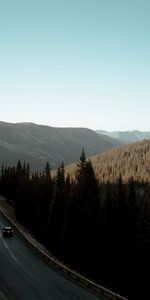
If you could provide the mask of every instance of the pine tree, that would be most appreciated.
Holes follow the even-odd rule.
[[[48,238],[47,242],[51,249],[51,250],[55,251],[55,254],[60,255],[62,255],[62,245],[63,235],[62,237],[64,222],[66,207],[66,202],[65,185],[66,187],[65,181],[64,168],[64,164],[62,163],[60,167],[57,170],[57,174],[55,179],[53,192],[52,199],[50,207],[49,221],[48,228]]]
[[[71,261],[80,269],[85,271],[87,268],[87,263],[91,263],[91,268],[91,273],[93,272],[94,264],[93,250],[96,246],[96,242],[98,239],[98,226],[99,210],[100,206],[99,204],[98,183],[96,179],[92,164],[90,160],[86,160],[85,154],[83,150],[79,161],[77,165],[76,178],[76,183],[74,191],[74,196],[71,205],[71,209],[69,217],[68,234],[68,240],[70,241],[70,245],[68,245],[69,256]]]

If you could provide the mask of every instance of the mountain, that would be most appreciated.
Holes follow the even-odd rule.
[[[89,156],[99,153],[120,145],[120,142],[112,138],[108,137],[104,135],[98,135],[95,131],[85,128],[58,128],[41,125],[30,123],[18,123],[14,124],[10,123],[0,122],[0,165],[11,166],[15,164],[19,160],[29,162],[32,170],[42,170],[45,166],[45,165],[48,160],[52,168],[56,167],[61,164],[62,160],[66,164],[68,164],[79,159],[81,152],[84,146],[86,155]]]
[[[150,131],[140,131],[136,130],[132,131],[115,131],[111,132],[102,130],[96,130],[97,133],[101,135],[102,134],[116,139],[124,143],[133,143],[139,141],[141,141],[145,139],[150,139]]]
[[[109,181],[112,182],[116,182],[120,173],[124,182],[127,182],[132,176],[136,181],[145,182],[150,182],[150,140],[143,140],[145,141],[135,143],[112,149],[104,153],[102,153],[90,158],[97,178],[99,182],[105,182]],[[74,163],[65,167],[65,175],[69,174],[73,179],[75,176],[75,172],[77,164]]]

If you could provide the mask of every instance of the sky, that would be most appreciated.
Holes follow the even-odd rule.
[[[25,0],[0,0],[0,121],[11,122],[30,122],[57,127],[84,127],[93,129],[114,130],[150,130],[150,20],[150,0],[144,0]]]

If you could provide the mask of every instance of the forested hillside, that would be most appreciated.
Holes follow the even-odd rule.
[[[121,144],[116,140],[106,136],[102,136],[98,135],[95,131],[85,128],[59,128],[47,126],[39,125],[31,123],[18,123],[14,124],[10,123],[0,122],[0,168],[3,164],[8,166],[12,166],[17,163],[18,159],[22,161],[27,161],[30,165],[31,170],[36,171],[44,170],[43,169],[47,161],[49,161],[52,168],[56,168],[60,165],[62,161],[66,164],[72,163],[72,162],[77,160],[83,148],[84,148],[88,156],[94,155],[100,152],[102,152],[117,146]]]
[[[103,182],[106,183],[107,181],[112,182],[116,182],[119,174],[121,174],[124,182],[127,182],[132,176],[135,181],[140,182],[144,181],[145,182],[150,182],[150,140],[144,140],[144,141],[122,146],[103,153],[90,158],[97,178],[99,182]],[[76,164],[73,164],[66,166],[65,170],[67,175],[68,173],[73,179],[75,176]]]
[[[124,183],[120,172],[115,182],[98,182],[91,161],[87,160],[83,151],[81,157],[76,165],[75,180],[71,180],[69,175],[65,177],[63,162],[52,177],[48,162],[42,173],[34,173],[30,174],[30,165],[18,161],[17,165],[13,167],[2,168],[0,179],[0,193],[11,200],[11,204],[13,204],[18,220],[56,256],[68,265],[104,286],[117,292],[131,300],[150,299],[149,285],[150,271],[150,181],[141,181],[141,175],[139,181],[135,180],[131,177]],[[144,161],[148,151],[141,149]],[[147,143],[143,142],[144,149],[147,149]],[[138,144],[136,149],[141,148]]]

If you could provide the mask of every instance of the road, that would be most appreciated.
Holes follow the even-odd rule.
[[[54,270],[43,261],[35,252],[24,240],[19,232],[15,231],[13,238],[3,238],[2,234],[2,230],[3,226],[7,225],[11,225],[4,217],[1,213],[0,216],[0,289],[6,296],[10,300],[102,300],[102,298],[96,296],[90,293],[90,292],[70,281]]]

